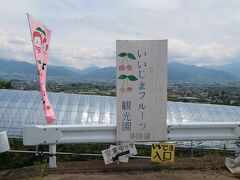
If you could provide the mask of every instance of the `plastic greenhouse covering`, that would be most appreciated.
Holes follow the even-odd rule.
[[[63,125],[77,124],[80,125],[93,125],[103,124],[107,126],[111,124],[116,124],[116,110],[115,97],[105,96],[87,95],[60,93],[53,93],[49,92],[48,95],[51,103],[56,114],[57,120],[54,124]],[[0,89],[0,131],[7,131],[9,137],[14,138],[22,138],[22,126],[32,124],[41,125],[45,125],[46,123],[39,91],[31,91],[9,90]],[[220,105],[202,104],[193,103],[171,102],[167,102],[167,124],[179,124],[199,122],[238,122],[240,119],[240,107]]]

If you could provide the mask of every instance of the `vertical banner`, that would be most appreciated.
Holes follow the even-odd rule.
[[[117,109],[117,141],[128,141],[132,142],[137,141],[147,142],[152,141],[159,141],[166,140],[167,100],[167,40],[118,40],[116,43],[116,69],[117,99],[116,103]]]
[[[45,115],[47,123],[50,124],[54,122],[55,118],[55,114],[49,101],[48,98],[46,90],[46,74],[48,58],[48,53],[50,42],[51,32],[47,27],[43,25],[39,22],[31,17],[31,16],[27,14],[29,23],[30,30],[32,41],[35,59],[38,72],[39,81],[40,85],[40,90],[42,98]]]

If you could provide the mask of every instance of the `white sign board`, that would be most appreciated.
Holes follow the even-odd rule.
[[[116,63],[117,105],[117,140],[125,142],[128,141],[132,142],[137,141],[141,142],[158,141],[166,140],[166,130],[167,108],[167,40],[118,40],[116,44]]]

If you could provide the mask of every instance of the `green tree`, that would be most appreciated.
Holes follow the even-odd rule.
[[[0,84],[0,88],[3,89],[13,89],[13,85],[12,85],[11,81],[1,81]]]

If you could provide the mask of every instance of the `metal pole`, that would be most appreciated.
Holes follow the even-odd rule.
[[[191,156],[193,159],[193,141],[191,141]]]
[[[53,144],[49,145],[49,168],[57,168],[56,159],[56,144]]]
[[[240,156],[240,141],[237,140],[235,143],[235,155],[236,157]]]

